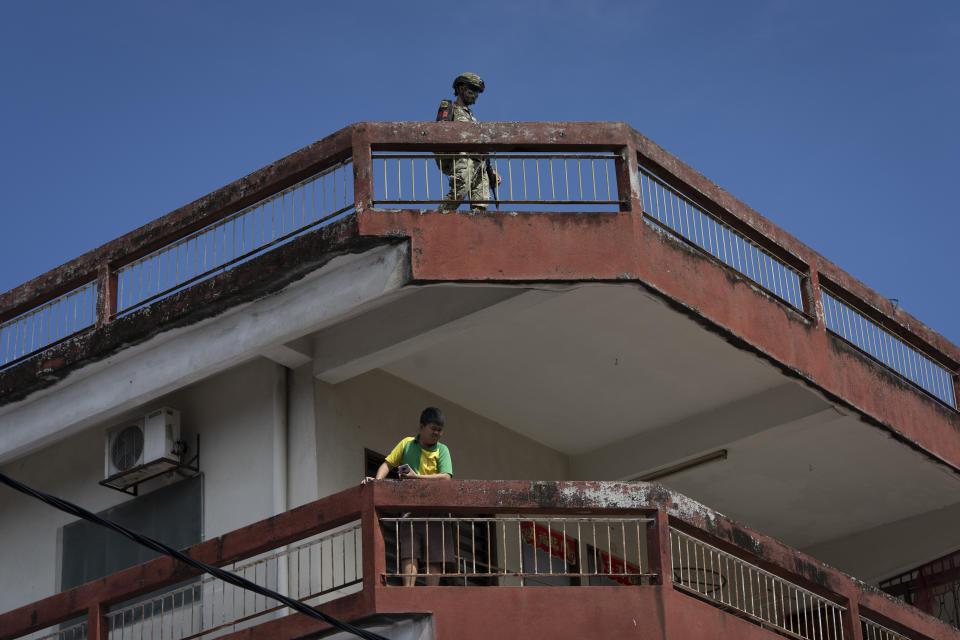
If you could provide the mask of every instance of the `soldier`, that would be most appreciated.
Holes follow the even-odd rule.
[[[449,176],[450,190],[444,197],[445,202],[438,207],[438,211],[453,211],[466,199],[470,201],[472,209],[483,211],[487,209],[490,198],[490,179],[494,178],[499,186],[501,178],[490,166],[488,174],[488,158],[486,154],[472,156],[463,151],[456,159],[437,160],[442,172]],[[463,73],[456,77],[453,84],[456,100],[443,100],[437,113],[437,121],[445,121],[478,122],[470,108],[485,87],[484,82],[478,75],[471,73]]]

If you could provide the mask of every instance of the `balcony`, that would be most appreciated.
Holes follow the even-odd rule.
[[[793,638],[808,640],[960,638],[960,632],[864,584],[659,485],[645,483],[466,481],[423,484],[384,481],[351,489],[191,547],[190,555],[312,604],[341,619],[378,628],[399,629],[417,619],[439,638],[521,634],[594,637],[639,632],[646,637]],[[323,631],[325,625],[216,580],[196,578],[196,572],[163,557],[0,615],[0,639],[163,638],[291,638]],[[443,565],[439,586],[396,586],[401,568],[391,547],[413,519],[445,523],[455,537],[428,541],[429,545],[451,545],[452,562]],[[412,514],[398,520],[398,511]]]

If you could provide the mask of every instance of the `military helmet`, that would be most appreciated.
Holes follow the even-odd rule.
[[[459,75],[454,79],[453,86],[455,91],[460,84],[466,84],[474,86],[478,88],[479,92],[483,92],[485,87],[483,79],[476,74],[467,72]]]

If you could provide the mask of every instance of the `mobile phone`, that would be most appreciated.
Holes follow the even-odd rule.
[[[397,467],[398,474],[402,477],[405,474],[409,474],[412,470],[409,464],[402,464]]]

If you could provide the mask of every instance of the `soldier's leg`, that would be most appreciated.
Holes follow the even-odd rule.
[[[457,159],[454,163],[454,172],[449,178],[450,189],[443,199],[449,202],[441,203],[437,210],[441,211],[452,211],[457,209],[461,203],[468,198],[470,185],[471,172],[470,161],[463,159]]]
[[[471,208],[475,210],[486,211],[489,206],[490,194],[489,181],[484,162],[474,162],[475,172],[471,177],[470,192]]]

